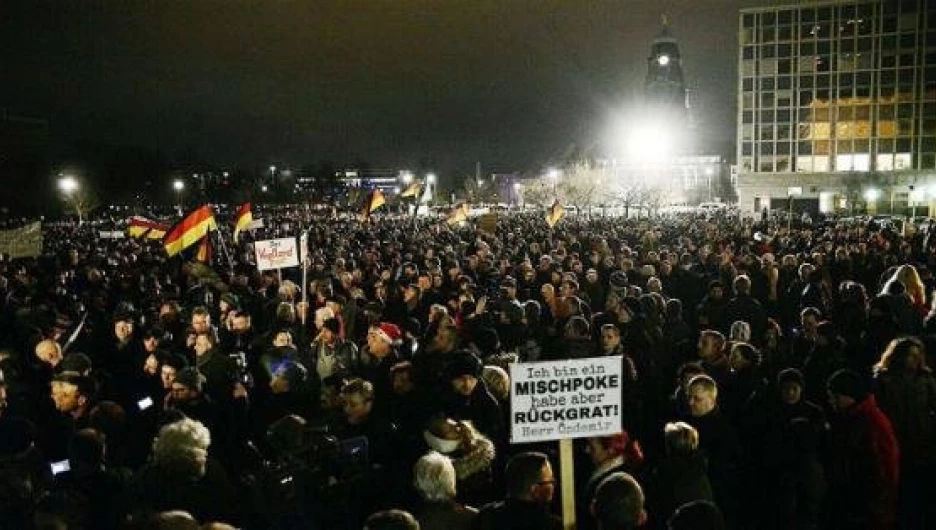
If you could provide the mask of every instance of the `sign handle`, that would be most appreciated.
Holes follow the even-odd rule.
[[[560,465],[561,475],[560,481],[561,485],[562,507],[562,521],[564,530],[575,530],[576,517],[575,502],[575,496],[573,440],[568,438],[559,440]]]

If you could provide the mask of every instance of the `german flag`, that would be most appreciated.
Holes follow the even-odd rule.
[[[132,216],[130,220],[127,231],[129,237],[135,238],[158,239],[163,239],[171,227],[140,216]]]
[[[423,186],[421,181],[415,181],[409,185],[400,195],[401,198],[417,198],[421,195],[422,187]]]
[[[565,216],[566,212],[565,208],[559,203],[557,198],[549,209],[546,214],[545,219],[549,227],[552,228]]]
[[[210,264],[213,255],[213,251],[210,239],[210,234],[206,234],[199,244],[197,252],[195,257],[196,261],[203,263]]]
[[[173,227],[163,240],[167,253],[170,257],[175,256],[187,248],[197,243],[207,235],[209,231],[218,229],[217,227],[212,208],[209,204],[205,204],[194,211]]]
[[[234,224],[233,239],[236,244],[238,242],[239,234],[242,231],[247,229],[253,221],[251,210],[251,204],[248,202],[242,205],[238,210],[234,220]]]
[[[372,212],[385,204],[386,200],[382,192],[378,189],[374,189],[365,198],[359,217],[361,221],[367,220]]]
[[[451,210],[449,215],[446,220],[446,223],[451,226],[453,226],[463,222],[467,220],[469,211],[468,204],[466,203],[461,203]]]

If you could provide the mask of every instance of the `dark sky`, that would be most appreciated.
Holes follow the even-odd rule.
[[[766,4],[770,0],[395,0],[292,0],[147,0],[80,1],[0,0],[0,109],[49,119],[55,146],[67,146],[78,138],[159,148],[170,155],[192,147],[206,160],[220,165],[287,166],[329,160],[338,164],[366,161],[376,166],[400,167],[422,163],[448,174],[473,172],[475,160],[491,171],[531,170],[559,157],[569,146],[594,144],[610,111],[635,98],[641,90],[650,42],[660,29],[660,14],[668,13],[672,32],[681,42],[686,79],[696,95],[696,115],[711,147],[729,153],[733,142],[737,10],[743,5]]]

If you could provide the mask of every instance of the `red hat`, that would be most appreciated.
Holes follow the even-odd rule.
[[[391,323],[383,322],[379,324],[377,330],[378,336],[391,345],[398,345],[402,343],[402,334],[399,327]]]

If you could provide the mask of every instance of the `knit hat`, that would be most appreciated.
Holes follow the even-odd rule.
[[[323,327],[327,329],[333,333],[338,334],[340,331],[340,322],[335,318],[328,318],[324,320]]]
[[[81,352],[71,352],[65,356],[60,365],[60,369],[62,373],[69,373],[84,374],[92,369],[92,362],[89,356]]]
[[[174,381],[192,390],[201,392],[205,381],[204,377],[195,367],[188,367],[178,372]]]
[[[221,295],[220,300],[228,304],[232,308],[240,308],[240,304],[239,297],[233,293],[227,292]]]
[[[626,273],[622,271],[616,271],[611,274],[609,281],[609,285],[613,291],[622,291],[626,289],[628,284],[628,279]]]
[[[869,391],[867,382],[860,376],[851,370],[843,369],[834,373],[829,379],[827,385],[828,391],[833,394],[850,397],[854,400],[859,401],[866,397]]]
[[[473,354],[467,351],[462,351],[455,354],[445,371],[446,377],[449,380],[466,375],[470,375],[474,377],[480,377],[483,367],[482,362]]]
[[[786,384],[796,384],[801,387],[805,387],[805,380],[802,372],[795,368],[788,368],[778,373],[777,380],[778,387],[782,387]]]
[[[402,341],[402,334],[400,328],[394,324],[382,321],[376,329],[377,335],[386,342],[392,345],[399,345]]]

